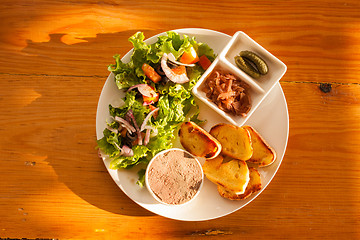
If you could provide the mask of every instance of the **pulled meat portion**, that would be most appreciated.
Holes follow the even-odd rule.
[[[229,73],[224,73],[220,71],[214,70],[209,76],[206,80],[204,85],[204,89],[206,96],[210,99],[222,110],[228,113],[231,113],[235,115],[239,115],[245,117],[249,111],[251,107],[250,97],[248,93],[249,86],[244,82],[237,78],[233,75]]]

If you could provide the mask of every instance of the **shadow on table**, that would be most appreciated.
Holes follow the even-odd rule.
[[[153,216],[153,214],[139,206],[135,203],[122,192],[109,175],[102,160],[98,157],[96,148],[96,116],[97,104],[102,87],[108,75],[107,67],[109,63],[113,63],[113,55],[117,53],[124,54],[131,49],[131,45],[127,40],[136,31],[108,34],[101,34],[84,42],[68,45],[61,41],[62,34],[52,34],[48,42],[35,43],[29,40],[26,47],[19,53],[17,57],[28,63],[34,74],[26,74],[28,81],[26,87],[34,90],[40,96],[22,109],[24,115],[31,118],[35,110],[39,121],[31,121],[33,129],[41,128],[41,131],[27,131],[32,139],[30,149],[35,155],[47,156],[45,160],[54,170],[60,182],[64,183],[72,192],[90,204],[96,207],[112,213],[133,216]],[[155,34],[146,33],[149,36]],[[139,187],[134,184],[134,188]]]

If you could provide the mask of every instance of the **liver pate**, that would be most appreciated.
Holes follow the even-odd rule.
[[[167,204],[177,205],[185,203],[193,198],[201,186],[203,176],[201,167],[195,158],[186,152],[179,149],[173,149],[161,154],[160,154],[154,158],[149,167],[148,172],[148,186],[161,201]]]

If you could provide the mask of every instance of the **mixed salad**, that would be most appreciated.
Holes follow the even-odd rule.
[[[198,42],[193,38],[186,35],[180,36],[177,32],[169,31],[166,35],[158,37],[157,42],[150,44],[144,43],[144,35],[141,31],[128,38],[134,47],[130,62],[123,63],[119,55],[115,55],[115,64],[111,64],[108,69],[114,74],[117,87],[126,93],[121,107],[109,105],[109,110],[111,118],[103,132],[104,137],[97,141],[98,147],[101,154],[108,155],[111,160],[110,169],[127,169],[139,164],[147,165],[154,155],[161,151],[172,147],[174,139],[174,131],[182,122],[187,121],[202,122],[198,119],[199,109],[194,100],[191,90],[204,72],[216,57],[213,51],[207,44]],[[145,168],[138,172],[139,178],[137,184],[143,187]]]

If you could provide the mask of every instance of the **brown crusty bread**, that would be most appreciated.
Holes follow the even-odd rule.
[[[276,153],[275,151],[252,126],[244,126],[245,130],[246,128],[250,134],[252,143],[253,150],[253,154],[249,160],[248,161],[253,163],[261,167],[267,166],[274,162],[276,158]]]
[[[245,161],[235,159],[227,162],[223,162],[222,156],[218,156],[218,157],[214,159],[207,159],[203,165],[203,170],[206,177],[211,181],[219,186],[221,186],[228,190],[237,194],[242,194],[244,193],[250,179],[249,174],[249,169]]]
[[[232,158],[238,159],[246,161],[252,156],[253,150],[250,133],[245,128],[223,123],[215,125],[211,128],[210,133],[213,136],[221,143],[222,147],[222,153]]]
[[[261,190],[262,187],[260,174],[259,173],[255,168],[249,167],[250,180],[243,194],[238,194],[222,186],[218,185],[218,191],[221,196],[228,199],[233,200],[242,200],[247,198],[257,191]]]
[[[179,133],[180,141],[184,149],[196,156],[201,157],[210,158],[214,158],[219,155],[222,149],[220,142],[202,128],[193,122],[189,121],[183,123],[180,128]]]

